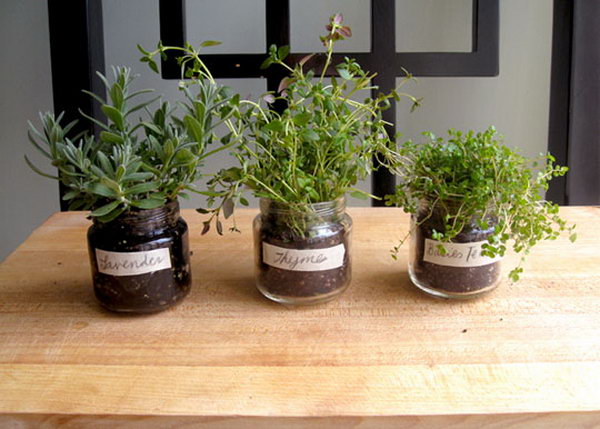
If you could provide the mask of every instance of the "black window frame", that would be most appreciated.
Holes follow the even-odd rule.
[[[472,13],[472,49],[468,52],[397,52],[395,44],[395,0],[370,0],[371,29],[371,48],[369,53],[364,52],[333,54],[332,64],[340,62],[346,56],[355,58],[365,69],[378,72],[374,82],[382,92],[388,92],[396,87],[396,79],[403,76],[403,67],[415,76],[448,77],[465,76],[484,77],[498,76],[499,70],[499,0],[473,0]],[[266,54],[233,53],[229,54],[206,54],[201,57],[215,78],[266,78],[268,91],[275,91],[285,74],[283,70],[272,68],[261,70],[260,66]],[[171,46],[183,46],[187,41],[185,0],[160,0],[160,34],[163,44]],[[265,0],[266,18],[266,53],[270,45],[290,45],[290,0]],[[372,174],[372,194],[379,197],[395,192],[395,177],[386,169],[380,168]],[[181,71],[173,56],[162,62],[161,69],[163,79],[181,79]],[[393,124],[396,120],[396,103],[392,102],[391,107],[383,113],[383,119]],[[287,59],[294,64],[309,53],[292,52]],[[396,135],[395,125],[386,129],[390,136]],[[384,205],[384,200],[371,200],[374,206]],[[309,66],[320,67],[318,56]]]
[[[548,148],[560,164],[569,166],[571,170],[566,178],[557,178],[551,182],[547,198],[560,204],[600,204],[600,134],[597,113],[600,109],[599,82],[600,56],[598,28],[595,23],[600,20],[600,0],[554,0]],[[394,87],[399,65],[403,66],[416,76],[494,76],[498,75],[499,19],[499,0],[475,0],[473,10],[473,51],[457,53],[407,53],[395,52],[394,0],[371,0],[371,53],[342,54],[355,56],[366,68],[379,72],[378,83],[383,91]],[[104,89],[94,72],[104,72],[104,50],[102,20],[102,0],[48,0],[52,82],[55,112],[65,112],[65,120],[79,119],[78,109],[97,118],[103,118],[96,103],[80,91],[84,88],[101,94]],[[220,77],[240,77],[263,76],[267,78],[268,89],[274,90],[282,75],[274,71],[258,71],[264,55],[230,54],[235,57],[208,55],[203,57],[209,66],[225,63],[216,75]],[[185,26],[175,23],[185,23],[185,0],[160,0],[161,37],[166,43],[181,44],[185,41]],[[267,28],[266,44],[289,44],[289,19],[279,19],[289,16],[289,0],[266,0],[267,22],[276,24]],[[382,195],[393,190],[394,180],[385,170],[373,174],[373,193]],[[178,78],[179,70],[165,64],[165,78]],[[395,106],[385,113],[388,121],[395,122]],[[61,199],[61,209],[66,211],[67,205]],[[294,53],[291,58],[299,58],[303,53]],[[242,76],[247,70],[253,70],[248,76]],[[388,60],[393,48],[393,61]],[[86,128],[82,121],[79,127]]]

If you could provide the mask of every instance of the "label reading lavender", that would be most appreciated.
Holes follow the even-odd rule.
[[[499,256],[492,258],[481,254],[482,250],[482,245],[488,241],[484,241],[465,243],[444,243],[429,239],[425,239],[425,247],[423,260],[437,265],[456,267],[475,267],[487,265],[498,261],[502,258]],[[438,247],[441,243],[447,252],[443,256]]]
[[[279,247],[263,242],[263,262],[273,267],[293,271],[318,271],[334,269],[343,266],[345,253],[345,246],[342,244],[327,248],[298,250]]]
[[[153,272],[165,269],[171,268],[171,261],[169,248],[161,248],[148,251],[134,252],[112,252],[99,249],[95,249],[98,271],[105,274],[115,276],[124,276],[139,275]]]

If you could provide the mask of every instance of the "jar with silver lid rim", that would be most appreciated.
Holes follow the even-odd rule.
[[[501,278],[501,258],[485,256],[482,252],[487,239],[493,234],[497,222],[493,216],[487,216],[483,224],[475,217],[468,224],[464,225],[460,233],[447,242],[441,242],[434,239],[434,231],[444,231],[444,215],[435,209],[431,211],[427,202],[422,202],[417,213],[411,216],[409,259],[408,269],[411,281],[418,288],[434,296],[455,299],[467,299],[477,297],[494,289],[499,285]]]
[[[255,218],[253,227],[254,233],[256,284],[260,292],[268,298],[283,304],[296,305],[316,304],[332,300],[346,290],[350,283],[352,270],[351,245],[352,220],[345,210],[345,199],[341,197],[333,201],[312,204],[301,209],[264,198],[260,200],[260,214]]]
[[[149,313],[164,310],[178,303],[189,293],[191,286],[191,273],[188,228],[180,213],[178,201],[172,201],[159,208],[144,210],[131,209],[110,222],[105,223],[95,220],[87,235],[95,296],[101,305],[111,311],[133,313]]]

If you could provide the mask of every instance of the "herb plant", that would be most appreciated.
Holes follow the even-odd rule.
[[[568,169],[554,164],[555,160],[550,154],[542,155],[538,159],[529,160],[503,144],[494,127],[490,127],[486,131],[477,133],[470,131],[466,133],[450,129],[448,140],[437,138],[432,133],[424,133],[430,140],[423,144],[406,143],[399,150],[392,168],[400,179],[395,194],[386,196],[386,204],[402,206],[406,212],[416,215],[424,201],[429,211],[423,222],[434,216],[441,221],[442,229],[433,232],[433,239],[443,242],[449,242],[474,220],[482,228],[489,228],[490,218],[496,223],[493,233],[483,247],[486,257],[504,256],[509,240],[515,252],[523,254],[520,264],[510,272],[509,276],[514,281],[518,281],[524,257],[539,240],[555,239],[565,230],[569,232],[571,241],[575,240],[574,226],[568,226],[558,213],[560,207],[543,199],[542,195],[548,188],[548,181],[555,177],[564,175]],[[398,246],[392,252],[394,257],[398,251]],[[442,245],[439,252],[445,252]]]
[[[354,187],[359,180],[363,179],[375,168],[373,157],[378,154],[386,157],[392,144],[385,130],[387,122],[382,119],[382,112],[389,107],[392,98],[398,101],[404,96],[410,99],[415,108],[420,101],[409,95],[395,90],[387,94],[379,93],[372,98],[369,91],[378,89],[372,83],[375,74],[364,71],[356,61],[347,57],[334,67],[339,77],[332,77],[328,83],[326,76],[332,66],[334,43],[352,35],[350,28],[343,25],[343,17],[338,14],[331,17],[327,29],[328,33],[320,38],[326,48],[324,63],[320,73],[304,69],[305,64],[316,54],[308,55],[293,66],[285,63],[290,48],[271,46],[263,67],[275,65],[284,68],[289,74],[280,84],[277,93],[268,93],[263,98],[267,106],[242,100],[241,118],[243,137],[235,153],[239,165],[220,172],[212,181],[212,185],[226,189],[227,195],[225,203],[236,196],[243,186],[249,188],[256,197],[268,198],[295,211],[310,212],[310,204],[335,200],[350,192],[354,197],[367,198],[371,196]],[[353,100],[352,95],[368,93],[362,102]],[[285,105],[283,111],[274,108],[276,102]],[[400,86],[412,77],[407,73]]]
[[[181,105],[184,111],[181,117],[176,116],[168,102],[162,102],[154,109],[149,108],[157,99],[134,104],[140,96],[153,90],[130,91],[134,78],[128,68],[114,68],[112,84],[99,73],[108,93],[108,101],[96,94],[87,93],[100,103],[102,111],[108,119],[107,124],[81,113],[86,118],[103,129],[98,137],[86,134],[68,137],[76,122],[61,126],[62,114],[56,117],[51,113],[39,114],[43,127],[39,132],[30,122],[29,140],[58,170],[57,176],[44,173],[26,157],[26,161],[33,170],[44,176],[59,180],[68,190],[62,198],[69,201],[69,210],[92,210],[91,216],[107,223],[129,209],[151,209],[159,207],[179,196],[187,197],[186,191],[198,192],[192,185],[199,177],[199,169],[204,159],[227,146],[208,151],[208,146],[214,138],[214,128],[231,114],[231,110],[224,109],[232,99],[227,88],[219,86],[213,79],[197,79],[193,89],[186,85],[179,86],[186,96]],[[137,112],[145,112],[145,118],[135,116]]]
[[[238,162],[237,166],[222,170],[210,181],[209,207],[217,203],[217,208],[198,210],[213,215],[205,224],[204,232],[208,231],[212,219],[216,217],[217,229],[222,230],[219,214],[229,217],[236,201],[248,205],[241,192],[248,187],[256,197],[268,198],[293,210],[304,212],[310,211],[310,204],[335,200],[349,192],[355,197],[368,198],[369,194],[355,188],[356,183],[367,176],[374,168],[373,155],[388,155],[392,144],[385,130],[387,122],[382,119],[382,112],[390,106],[390,99],[410,98],[415,108],[420,100],[395,90],[387,94],[379,93],[374,97],[370,96],[370,90],[377,90],[372,81],[375,74],[364,71],[354,59],[346,58],[335,66],[338,76],[326,81],[326,75],[331,72],[334,43],[352,35],[350,28],[344,25],[342,16],[338,14],[330,18],[326,35],[320,38],[326,48],[323,67],[319,73],[314,70],[305,70],[304,66],[315,54],[307,56],[294,65],[287,64],[289,47],[272,45],[262,67],[277,66],[284,68],[290,74],[282,80],[277,92],[267,93],[259,102],[240,100],[235,112],[226,123],[227,131],[224,140],[237,142],[233,153]],[[181,77],[193,77],[206,70],[197,52],[188,44],[183,48],[159,46],[158,51],[150,52],[145,51],[143,60],[153,67],[153,58],[170,50],[182,50],[185,55],[179,58],[179,63],[186,68]],[[364,92],[369,95],[361,102],[350,98]],[[407,73],[400,86],[412,77]],[[277,109],[275,105],[284,105],[285,109]]]

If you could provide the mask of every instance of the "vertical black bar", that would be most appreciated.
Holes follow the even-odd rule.
[[[270,46],[274,44],[278,46],[290,45],[290,19],[291,21],[289,0],[266,0],[266,52]],[[285,69],[278,67],[272,67],[266,72],[267,80],[267,91],[276,91],[282,79],[287,76]],[[282,100],[278,100],[273,107],[276,111],[281,111],[285,109],[285,104]]]
[[[476,52],[478,48],[479,32],[478,34],[479,22],[479,0],[473,0],[472,5],[472,52]]]
[[[163,44],[169,46],[179,46],[183,47],[186,41],[186,25],[185,0],[159,0],[159,7],[160,38]],[[166,60],[161,62],[161,73],[164,79],[167,76],[181,76],[181,69],[176,60],[179,55],[171,53]]]
[[[548,149],[560,165],[569,165],[568,153],[569,143],[569,107],[571,95],[571,68],[572,46],[573,16],[573,0],[554,0],[553,11],[553,29],[551,73]],[[560,177],[552,180],[546,196],[547,199],[561,205],[569,203],[567,192],[567,181],[565,177]],[[570,171],[569,175],[574,174]]]
[[[379,72],[374,84],[379,87],[379,91],[388,92],[396,87],[396,78],[400,73],[400,66],[405,66],[404,61],[409,63],[409,70],[416,75],[439,76],[497,76],[499,67],[499,0],[473,0],[473,53],[395,53],[395,0],[371,0],[371,52],[367,54],[355,54],[347,53],[346,55],[359,57],[361,64],[369,70]],[[290,9],[289,0],[266,0],[266,36],[267,48],[273,44],[280,46],[290,44]],[[184,0],[160,0],[161,38],[165,44],[182,46],[185,41],[185,21]],[[254,70],[262,60],[259,56],[241,55],[242,59],[233,59],[231,55],[204,55],[203,57],[210,65],[214,76],[245,77],[240,71]],[[382,169],[372,174],[372,193],[380,197],[393,192],[395,187],[395,178],[389,171]],[[267,87],[269,91],[276,91],[280,82],[286,75],[285,70],[278,68],[270,68],[260,75],[267,78]],[[163,78],[174,78],[180,75],[179,67],[174,64],[163,66]],[[383,113],[383,118],[390,123],[396,122],[396,104],[392,101],[391,108]],[[279,111],[285,108],[284,103],[280,101],[273,107]],[[391,126],[386,128],[390,136],[395,135],[395,127]],[[374,201],[373,205],[383,205],[382,201]],[[236,68],[232,70],[232,63]]]
[[[289,45],[290,41],[290,11],[289,0],[266,0],[266,38],[267,50],[270,45],[275,44],[278,46]]]
[[[401,71],[394,69],[394,62],[388,59],[395,57],[395,0],[371,0],[371,54],[374,58],[372,63],[378,65],[377,74],[373,83],[379,87],[378,91],[386,93],[395,88],[397,74]],[[382,198],[387,194],[393,193],[395,188],[395,176],[385,168],[381,167],[372,174],[372,194]],[[390,108],[383,112],[383,120],[396,124],[396,103],[392,102]],[[386,127],[387,134],[393,139],[396,132],[394,125]],[[384,206],[384,200],[372,200],[372,206]]]
[[[499,0],[473,0],[474,16],[474,29],[472,38],[474,43],[473,50],[478,59],[477,64],[482,76],[497,76],[499,73],[499,29],[500,25]]]
[[[96,74],[96,70],[104,74],[104,56],[102,6],[101,0],[79,0],[75,1],[53,0],[48,0],[51,64],[54,110],[57,114],[64,112],[64,123],[81,118],[78,109],[96,118],[102,117],[99,105],[90,97],[82,93],[83,89],[102,95],[104,94],[104,86]],[[87,122],[80,121],[74,132],[87,130],[99,132]],[[68,205],[61,199],[61,210],[66,210]],[[61,197],[63,193],[62,186],[60,191]]]
[[[596,205],[600,203],[600,122],[599,118],[600,106],[600,33],[600,0],[575,0],[573,12],[573,38],[572,51],[568,157],[570,171],[567,177],[567,189],[568,203],[578,205]]]

